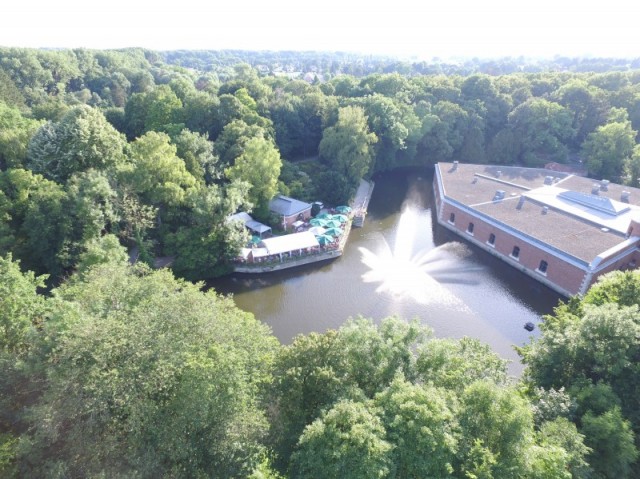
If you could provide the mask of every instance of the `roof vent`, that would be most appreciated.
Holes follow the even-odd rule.
[[[497,190],[493,198],[493,201],[499,201],[505,198],[505,191],[503,190]]]
[[[596,183],[595,182],[592,186],[591,194],[596,195],[598,195],[600,190],[600,184]]]
[[[521,210],[524,204],[525,200],[525,196],[520,196],[519,202],[518,203],[516,207],[517,210]]]
[[[451,172],[452,171],[456,171],[458,167],[459,163],[457,160],[452,162],[454,163],[453,164]]]
[[[501,177],[502,173],[502,171],[501,170],[497,170],[496,173],[496,177],[499,178]]]
[[[600,183],[600,190],[603,191],[608,191],[609,180],[602,179]]]
[[[542,214],[545,215],[547,214],[549,210],[548,206],[543,206],[542,210]]]
[[[621,194],[621,202],[628,203],[629,203],[630,196],[630,192],[626,190],[623,190]]]
[[[553,182],[553,177],[551,176],[546,176],[544,180],[544,184],[547,185],[551,185]]]

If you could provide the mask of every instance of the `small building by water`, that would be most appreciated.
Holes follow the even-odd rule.
[[[434,191],[438,223],[470,242],[565,296],[583,295],[599,276],[611,271],[636,268],[640,260],[640,189],[616,184],[603,180],[597,181],[565,172],[531,168],[454,163],[440,163],[435,166]]]
[[[289,230],[293,228],[293,223],[300,221],[304,221],[310,218],[311,214],[312,204],[282,195],[277,195],[270,201],[269,210],[280,217],[280,223],[284,230]]]

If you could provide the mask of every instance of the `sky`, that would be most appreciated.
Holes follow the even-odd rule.
[[[385,1],[341,0],[208,0],[110,0],[102,2],[87,0],[5,0],[0,8],[0,46],[59,48],[109,48],[142,47],[157,50],[201,49],[296,50],[338,51],[392,55],[416,59],[473,57],[488,58],[507,56],[575,56],[640,57],[640,2],[629,0],[590,1],[586,0],[533,0],[526,2],[515,0],[389,0]]]

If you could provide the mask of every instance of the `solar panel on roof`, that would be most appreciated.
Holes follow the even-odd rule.
[[[621,213],[628,211],[630,209],[629,205],[609,199],[609,198],[593,195],[586,194],[574,191],[565,191],[558,194],[558,197],[607,214],[613,216],[617,216]]]

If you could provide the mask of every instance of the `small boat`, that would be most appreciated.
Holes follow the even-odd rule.
[[[525,329],[528,331],[532,331],[536,328],[535,327],[534,323],[530,322],[526,322],[528,323],[525,323],[524,328]]]

